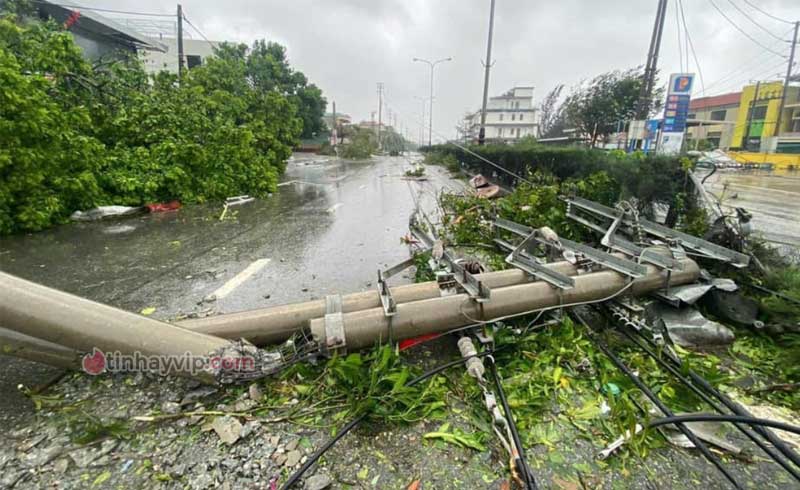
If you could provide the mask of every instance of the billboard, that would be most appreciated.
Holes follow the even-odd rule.
[[[665,104],[661,140],[659,147],[659,153],[678,153],[681,149],[686,128],[691,94],[695,74],[685,73],[677,73],[670,76],[667,96]]]

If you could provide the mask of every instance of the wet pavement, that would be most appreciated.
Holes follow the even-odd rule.
[[[765,239],[776,244],[796,248],[800,247],[800,183],[800,172],[733,169],[724,169],[717,172],[704,183],[706,189],[722,200],[722,209],[726,214],[735,213],[735,208],[743,207],[753,215],[752,225],[755,232],[762,235]],[[707,174],[699,174],[701,179]]]
[[[313,155],[297,154],[290,161],[277,192],[270,197],[230,208],[221,221],[221,204],[190,205],[177,211],[87,223],[73,223],[38,233],[3,238],[0,242],[0,270],[56,288],[134,312],[155,307],[154,318],[171,319],[193,312],[232,312],[324,297],[328,294],[352,292],[374,288],[378,268],[385,268],[408,258],[408,247],[400,243],[417,200],[424,209],[432,210],[440,188],[463,188],[441,167],[427,167],[426,181],[407,180],[403,173],[411,167],[411,157],[380,157],[363,163]],[[19,404],[31,408],[26,399],[15,395],[17,383],[32,385],[42,382],[54,372],[28,363],[0,357],[0,367],[5,373],[0,384],[0,415],[21,416]],[[202,302],[211,295],[219,296],[216,301]],[[400,275],[393,282],[411,282]]]

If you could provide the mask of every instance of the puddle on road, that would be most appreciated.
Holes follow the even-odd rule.
[[[754,231],[761,234],[768,240],[778,244],[796,248],[800,246],[800,180],[800,172],[752,170],[731,170],[719,170],[706,181],[705,187],[716,196],[722,198],[722,208],[727,213],[734,213],[736,207],[741,207],[752,213]],[[701,179],[707,174],[703,173]]]

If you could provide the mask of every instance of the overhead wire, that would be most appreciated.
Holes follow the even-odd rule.
[[[706,91],[706,88],[703,74],[689,30],[683,6],[682,0],[678,0],[677,2],[681,17],[686,38],[687,51],[686,55],[687,65],[687,70],[689,63],[688,59],[689,49],[690,49],[696,66],[701,84],[701,95],[705,95]]]
[[[774,20],[788,24],[794,24],[794,22],[786,19],[780,18],[769,13],[760,8],[759,6],[755,5],[748,0],[743,0],[745,4],[756,10],[762,14]]]
[[[183,20],[187,22],[187,24],[193,28],[207,43],[213,47],[214,43],[208,39],[208,37],[197,27],[187,18],[184,11],[183,16]]]
[[[772,32],[772,31],[765,27],[750,16],[745,12],[732,0],[727,0],[732,6],[753,24],[766,33],[770,36],[780,41],[784,41],[782,38]]]
[[[755,38],[749,34],[737,24],[712,0],[708,0],[721,16],[737,30],[743,35],[751,41],[759,46],[764,50],[785,58],[785,56],[769,48],[763,44]]]
[[[55,5],[61,7],[72,9],[76,9],[109,13],[113,13],[125,15],[133,15],[157,17],[167,17],[174,18],[176,14],[164,14],[147,12],[127,11],[93,7],[88,7],[75,4],[46,2],[42,0],[30,0],[34,3],[50,5]]]

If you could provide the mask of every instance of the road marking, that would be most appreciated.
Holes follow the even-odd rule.
[[[269,263],[271,259],[258,259],[250,264],[243,270],[224,284],[213,293],[212,294],[217,299],[221,299],[227,296],[252,276],[265,267]]]
[[[332,213],[336,211],[339,207],[343,206],[343,203],[337,203],[335,204],[329,208],[327,210],[328,213]]]

